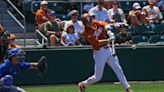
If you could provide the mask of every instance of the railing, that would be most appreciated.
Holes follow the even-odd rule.
[[[35,31],[35,46],[36,48],[36,43],[40,45],[42,47],[46,46],[47,48],[48,44],[48,40],[46,36],[41,33],[37,28]],[[41,42],[38,41],[39,40],[40,40],[39,38],[37,41],[37,35],[38,33],[38,37],[39,36],[43,37],[41,39]]]
[[[24,48],[26,44],[25,35],[26,37],[25,33],[26,35],[26,21],[25,17],[15,5],[9,0],[6,1],[12,6],[12,7],[23,19],[23,24],[8,10],[7,11],[10,16],[15,20],[22,29],[25,29],[23,30],[24,34]]]

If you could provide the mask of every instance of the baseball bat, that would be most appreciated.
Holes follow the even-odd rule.
[[[115,46],[114,40],[112,40],[112,55],[115,56],[116,55]]]

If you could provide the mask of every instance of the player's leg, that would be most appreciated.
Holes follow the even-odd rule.
[[[109,49],[109,54],[108,52],[109,57],[107,62],[110,67],[112,68],[120,82],[122,83],[125,88],[126,89],[130,88],[130,85],[129,85],[125,76],[121,67],[119,63],[119,60],[117,56],[114,56],[113,58],[111,51],[111,49]]]
[[[22,89],[22,88],[14,86],[11,86],[11,92],[24,92],[26,91]]]
[[[90,77],[86,80],[79,83],[78,86],[82,87],[86,87],[88,85],[98,82],[102,77],[104,69],[105,64],[107,59],[106,56],[108,54],[104,53],[104,50],[102,49],[98,51],[94,51],[93,53],[93,57],[95,62],[95,68],[94,75]],[[85,91],[81,91],[79,92],[83,92]]]

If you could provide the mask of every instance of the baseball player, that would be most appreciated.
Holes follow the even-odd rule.
[[[89,85],[98,82],[102,77],[103,73],[105,64],[107,63],[113,70],[117,76],[119,80],[123,85],[126,90],[126,92],[132,92],[132,91],[128,82],[127,81],[127,80],[120,65],[119,66],[119,61],[117,56],[113,56],[112,53],[112,51],[108,44],[113,40],[115,39],[114,35],[111,31],[107,31],[108,28],[106,27],[107,23],[106,22],[102,22],[95,20],[92,19],[88,13],[86,13],[82,15],[82,21],[85,27],[82,33],[85,39],[92,45],[93,49],[93,56],[95,63],[95,70],[94,75],[90,77],[86,80],[78,83],[79,91],[80,92],[85,92],[85,88]],[[108,37],[109,35],[109,39]]]
[[[13,83],[13,78],[19,73],[18,71],[22,69],[41,69],[39,68],[40,66],[40,62],[36,62],[30,63],[25,62],[25,53],[22,49],[16,48],[14,48],[10,50],[8,54],[8,59],[4,60],[4,63],[0,64],[0,92],[25,92],[22,88],[14,86]]]

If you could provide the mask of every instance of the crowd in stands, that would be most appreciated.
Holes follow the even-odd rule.
[[[5,41],[5,43],[7,43],[8,45],[7,48],[22,48],[23,46],[19,45],[16,43],[16,37],[15,34],[11,33],[7,31],[5,31],[4,27],[0,24],[0,39],[3,39],[3,41]],[[3,45],[4,42],[1,42],[2,40],[0,40],[0,44]],[[4,38],[2,36],[5,36],[5,35],[8,36]]]
[[[49,16],[50,17],[46,19],[50,19],[40,25],[38,28],[40,32],[41,31],[47,38],[48,36],[48,38],[50,41],[50,46],[55,46],[58,41],[59,43],[59,39],[61,38],[62,31],[65,31],[63,29],[64,23],[60,20],[56,18],[55,11],[51,11]],[[41,18],[45,18],[43,17],[45,16],[41,17]],[[37,16],[39,16],[38,14]]]
[[[120,2],[116,0],[107,3],[106,4],[104,0],[98,0],[96,4],[96,5],[92,2],[88,2],[84,4],[83,9],[83,13],[89,13],[92,17],[94,19],[101,21],[107,22],[112,27],[112,31],[115,33],[116,37],[116,44],[126,45],[128,44],[132,44],[132,36],[137,34],[133,32],[128,32],[129,28],[133,29],[136,31],[135,29],[139,26],[144,26],[153,28],[153,25],[160,24],[163,22],[163,17],[162,12],[161,14],[164,5],[162,0],[158,0],[158,3],[156,3],[156,0],[148,0],[148,5],[147,5],[143,7],[140,6],[140,3],[136,2],[134,2],[132,8],[127,15],[127,17],[125,16],[124,9],[120,7]],[[56,38],[61,41],[58,41],[60,45],[64,46],[73,45],[77,45],[81,44],[84,45],[88,42],[82,42],[81,38],[83,38],[81,34],[82,31],[84,26],[80,20],[78,20],[79,14],[79,10],[76,9],[74,5],[72,5],[69,13],[70,17],[70,20],[64,21],[62,26],[61,29],[57,27],[61,26],[59,22],[55,24],[59,26],[52,25],[48,27],[52,27],[50,29],[42,28],[43,34],[47,35],[48,34],[44,32],[53,31],[53,37],[50,37],[50,43],[51,47],[56,45],[51,43],[56,42]],[[39,29],[40,24],[41,24],[46,21],[52,20],[49,15],[51,14],[49,9],[47,7],[48,3],[49,2],[43,1],[39,4],[41,8],[36,12],[36,21]],[[59,35],[55,32],[60,31],[62,35]],[[70,40],[71,44],[68,44]],[[43,15],[41,15],[37,14],[39,13]],[[44,7],[45,7],[47,8],[43,8]],[[50,12],[45,12],[48,11]]]
[[[139,32],[144,31],[138,28],[143,27],[143,26],[152,31],[154,29],[155,31],[155,26],[159,24],[164,24],[163,20],[163,16],[161,12],[164,12],[164,1],[162,0],[149,0],[147,1],[147,5],[143,6],[139,5],[142,4],[136,1],[130,6],[128,6],[133,8],[124,14],[124,8],[121,7],[120,1],[115,0],[111,1],[97,0],[97,3],[89,1],[84,3],[83,6],[83,11],[82,13],[89,13],[92,17],[94,19],[99,21],[103,21],[109,23],[109,24],[112,28],[111,30],[115,33],[116,39],[116,44],[126,45],[129,44],[133,44],[132,40],[133,36],[138,35],[144,35],[139,33]],[[45,1],[41,1],[40,4],[40,9],[35,13],[35,17],[36,23],[37,24],[36,29],[37,29],[43,33],[49,40],[49,45],[53,47],[57,45],[58,44],[62,46],[79,45],[84,45],[89,44],[85,41],[84,41],[83,37],[81,34],[82,31],[84,26],[81,21],[81,17],[81,12],[76,4],[72,2],[69,3],[67,9],[68,7],[69,11],[67,15],[71,18],[70,19],[62,21],[62,20],[56,17],[57,13],[53,10],[49,9],[48,6],[49,2]],[[14,1],[20,9],[21,11],[21,3],[25,0],[14,0]],[[146,36],[150,37],[152,34],[145,35]]]

